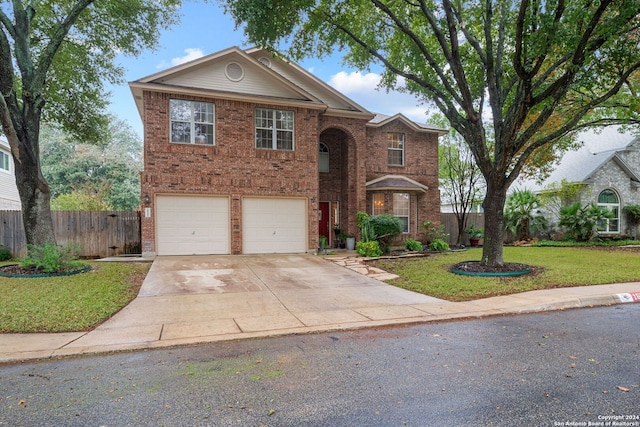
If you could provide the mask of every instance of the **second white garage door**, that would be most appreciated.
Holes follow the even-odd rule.
[[[189,255],[230,254],[229,231],[229,203],[226,197],[169,196],[168,196],[156,196],[157,248],[158,255]]]
[[[302,253],[307,251],[307,232],[306,199],[244,198],[242,206],[242,219],[243,253],[247,254],[270,253]]]

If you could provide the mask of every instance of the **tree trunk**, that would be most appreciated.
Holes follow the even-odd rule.
[[[18,151],[18,158],[14,155],[16,182],[21,201],[24,230],[27,244],[36,245],[42,245],[46,243],[55,243],[52,217],[50,207],[50,192],[49,187],[41,171],[39,157],[39,132],[31,130],[31,135],[37,140],[20,141],[16,145],[16,141],[10,141],[12,152]],[[17,150],[12,149],[17,146]]]
[[[487,194],[483,202],[485,218],[483,251],[481,263],[491,267],[495,267],[503,265],[503,247],[504,225],[504,208],[506,197],[507,186],[501,183],[497,183],[487,182]]]

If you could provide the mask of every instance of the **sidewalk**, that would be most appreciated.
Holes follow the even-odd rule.
[[[380,281],[389,279],[388,273],[362,264],[355,258],[345,256],[327,257],[332,263],[310,255],[304,256],[201,258],[172,258],[155,261],[137,298],[111,319],[90,332],[43,334],[0,334],[0,363],[73,355],[92,354],[126,350],[145,349],[273,336],[447,320],[616,304],[640,301],[640,283],[617,284],[534,291],[467,302],[454,303],[395,288]],[[203,289],[197,280],[208,285]],[[186,269],[186,262],[195,263]],[[321,276],[323,284],[316,285]],[[188,275],[176,280],[179,274]],[[167,288],[167,281],[174,287]]]

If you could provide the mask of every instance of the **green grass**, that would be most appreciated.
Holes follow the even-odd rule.
[[[504,262],[528,264],[543,269],[539,274],[506,278],[461,276],[448,271],[450,267],[459,262],[471,260],[480,260],[482,252],[480,247],[461,252],[449,252],[421,258],[375,261],[374,265],[387,271],[397,274],[400,278],[388,281],[389,284],[431,296],[451,301],[465,301],[542,289],[640,281],[640,252],[630,252],[619,250],[599,250],[595,248],[539,247],[504,247]]]
[[[147,263],[91,263],[93,271],[70,276],[39,278],[14,278],[0,277],[0,333],[70,332],[90,330],[112,316],[134,299],[151,264]]]

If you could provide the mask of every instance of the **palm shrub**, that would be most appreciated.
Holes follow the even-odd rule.
[[[560,210],[560,219],[558,224],[565,229],[566,234],[568,238],[578,241],[590,241],[597,233],[597,228],[598,224],[612,217],[612,213],[605,208],[598,206],[593,203],[589,205],[581,205],[579,201]]]
[[[529,190],[518,190],[509,195],[506,201],[505,206],[504,217],[505,229],[511,232],[514,236],[518,236],[520,240],[529,240],[531,228],[537,231],[543,231],[546,227],[546,218],[540,213],[541,201],[536,194]]]

